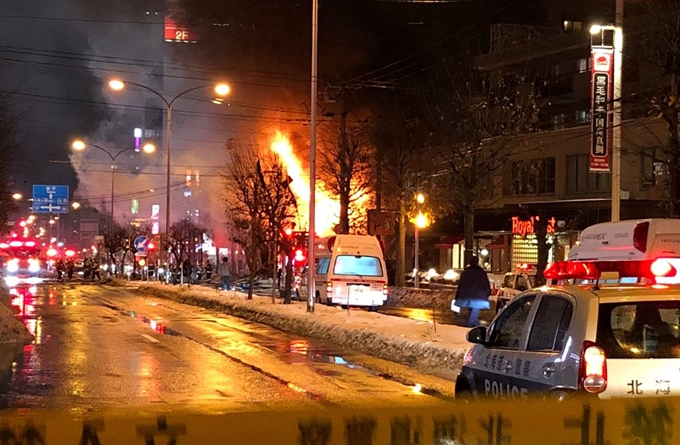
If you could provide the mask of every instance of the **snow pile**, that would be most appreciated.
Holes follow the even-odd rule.
[[[450,310],[451,302],[455,297],[455,290],[447,289],[440,289],[436,290],[395,287],[389,288],[388,297],[386,302],[386,306],[415,308],[430,309],[446,309]]]
[[[411,366],[423,371],[450,378],[454,377],[460,368],[464,354],[470,345],[465,341],[466,327],[437,325],[437,333],[430,323],[353,309],[349,311],[317,304],[313,314],[307,314],[305,302],[297,302],[290,305],[272,304],[270,298],[256,297],[252,300],[246,300],[244,294],[233,292],[218,292],[197,287],[187,288],[170,287],[157,283],[141,284],[126,283],[127,286],[138,286],[139,290],[154,296],[218,311],[254,322],[265,324],[289,333],[318,339],[380,358]]]
[[[10,303],[11,297],[6,288],[0,287],[0,318],[0,345],[5,344],[28,344],[33,340],[33,336],[29,332],[26,327],[16,316],[16,310]]]

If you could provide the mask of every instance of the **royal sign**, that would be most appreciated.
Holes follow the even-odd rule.
[[[518,217],[512,217],[512,234],[524,237],[528,235],[535,234],[535,225],[536,221],[541,221],[539,216],[532,217],[527,220],[523,220]],[[553,217],[548,220],[547,230],[547,234],[553,234],[555,231],[556,221],[554,217]]]
[[[612,139],[612,117],[613,77],[613,49],[609,47],[593,47],[592,54],[591,104],[591,135],[590,172],[610,172],[610,158]]]

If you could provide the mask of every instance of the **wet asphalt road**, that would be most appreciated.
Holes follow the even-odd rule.
[[[45,284],[36,287],[17,290],[13,302],[22,312],[18,315],[37,339],[22,349],[0,349],[0,408],[26,408],[69,409],[81,411],[134,408],[136,412],[187,410],[214,413],[266,409],[307,409],[324,406],[346,406],[379,407],[444,403],[439,397],[415,393],[412,388],[353,364],[359,354],[346,351],[339,351],[320,343],[286,334],[268,327],[200,308],[157,299],[117,288],[83,285]]]

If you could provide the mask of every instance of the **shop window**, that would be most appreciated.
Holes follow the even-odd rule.
[[[582,154],[580,155],[571,155],[566,157],[566,194],[572,194],[609,192],[611,189],[611,179],[609,173],[594,173],[589,170],[589,154]]]
[[[550,194],[555,194],[555,157],[547,158],[522,161],[515,161],[511,162],[504,172],[503,190],[504,196],[524,196]]]
[[[646,150],[641,154],[640,166],[641,165],[641,189],[647,189],[655,187],[667,187],[668,181],[668,173],[669,171],[668,164],[661,159],[662,151],[660,148],[653,147]]]
[[[556,130],[563,129],[565,128],[566,120],[566,116],[563,114],[553,115],[553,129]]]
[[[575,112],[575,116],[576,122],[583,123],[590,122],[590,111],[588,110],[580,110]]]

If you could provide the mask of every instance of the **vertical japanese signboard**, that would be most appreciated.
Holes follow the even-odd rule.
[[[590,172],[609,172],[612,140],[612,129],[613,65],[613,47],[593,47],[592,52],[591,108],[591,122],[592,130],[591,134],[590,167]]]

